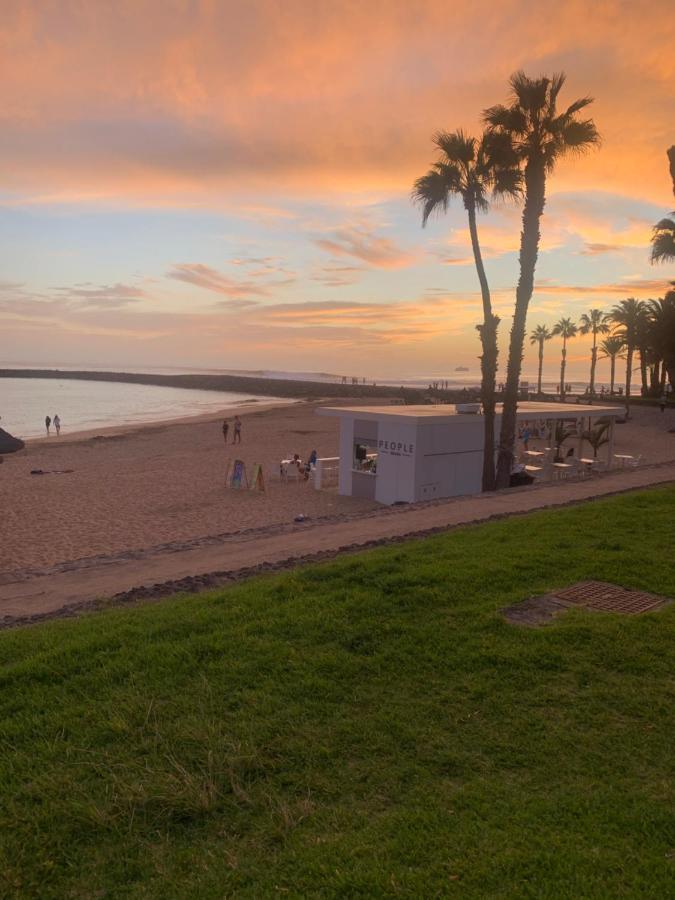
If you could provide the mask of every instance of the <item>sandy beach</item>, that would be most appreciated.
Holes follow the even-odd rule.
[[[364,514],[381,507],[371,501],[338,496],[335,491],[316,491],[309,483],[282,483],[274,476],[280,459],[297,452],[304,460],[314,448],[321,457],[337,455],[338,421],[315,414],[321,403],[313,401],[269,408],[260,405],[240,409],[243,423],[241,447],[223,444],[220,415],[129,428],[30,441],[25,451],[6,457],[0,469],[0,490],[3,513],[0,528],[0,573],[51,566],[92,556],[150,549],[166,544],[292,523],[298,513],[316,519]],[[631,421],[616,428],[615,452],[642,455],[646,464],[675,460],[675,436],[667,430],[675,425],[673,411],[662,414],[657,408],[635,408]],[[267,481],[266,493],[240,492],[225,488],[226,463],[236,458],[244,460],[250,474],[255,463],[262,463]],[[65,474],[30,475],[32,468]]]
[[[318,492],[306,483],[281,483],[270,476],[278,470],[279,460],[297,452],[305,460],[314,448],[320,456],[336,455],[338,422],[315,414],[318,403],[293,403],[283,407],[241,407],[242,443],[240,447],[223,441],[220,414],[125,429],[104,429],[79,435],[44,438],[28,442],[26,451],[6,456],[0,470],[0,488],[3,511],[0,539],[0,572],[36,566],[45,566],[89,556],[150,547],[169,542],[290,521],[299,513],[314,517],[371,509],[374,503],[340,497],[334,492]],[[262,463],[267,482],[264,494],[225,488],[226,463],[237,458],[244,460],[250,474],[255,463]],[[65,474],[30,475],[33,468],[50,472],[73,469]],[[232,409],[226,413],[232,422]]]

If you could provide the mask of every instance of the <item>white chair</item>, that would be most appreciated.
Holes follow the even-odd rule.
[[[631,468],[637,468],[642,464],[643,460],[643,455],[639,454],[635,459],[628,461],[628,466]]]

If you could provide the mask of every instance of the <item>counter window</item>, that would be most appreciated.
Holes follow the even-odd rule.
[[[363,443],[355,442],[354,447],[353,470],[375,474],[377,469],[377,452]]]

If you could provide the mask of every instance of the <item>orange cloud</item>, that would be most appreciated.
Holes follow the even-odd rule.
[[[387,238],[379,237],[371,233],[366,228],[352,227],[345,227],[332,232],[330,238],[318,238],[315,242],[320,248],[332,253],[356,258],[378,268],[393,269],[401,268],[410,264],[413,258],[411,254],[403,251]]]
[[[563,295],[573,298],[574,295],[621,295],[625,297],[634,296],[653,296],[662,295],[666,287],[666,282],[662,279],[652,279],[638,278],[609,283],[590,285],[571,285],[552,283],[545,280],[538,281],[535,285],[535,294],[550,294]]]
[[[261,297],[269,295],[268,289],[260,285],[256,285],[250,281],[237,281],[223,274],[212,268],[202,264],[176,264],[167,273],[167,277],[176,280],[180,281],[233,298],[247,298],[252,295]]]
[[[547,5],[545,14],[529,15],[524,0],[480,1],[463,6],[440,0],[421,0],[412,12],[409,0],[391,0],[383,7],[346,1],[312,5],[253,0],[245,4],[209,2],[168,4],[160,0],[137,0],[132,4],[43,3],[39,0],[5,0],[0,28],[0,108],[4,111],[0,165],[21,195],[174,199],[220,202],[236,188],[266,186],[259,207],[269,206],[269,191],[339,193],[350,190],[406,191],[429,162],[429,136],[437,127],[478,127],[481,109],[505,98],[507,76],[519,66],[533,72],[567,69],[570,76],[564,99],[589,93],[597,97],[593,110],[604,137],[603,150],[582,160],[564,162],[555,178],[559,188],[599,188],[657,199],[671,196],[664,149],[672,141],[674,62],[670,0],[653,0],[646,15],[643,4],[590,4],[576,0]]]

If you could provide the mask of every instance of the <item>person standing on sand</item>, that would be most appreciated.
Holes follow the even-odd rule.
[[[51,418],[48,414],[45,418],[45,423],[47,435],[49,436],[51,423],[52,422]]]
[[[239,416],[235,414],[234,421],[234,425],[233,444],[241,443],[241,420]]]
[[[57,438],[60,434],[60,425],[61,427],[60,417],[56,413],[53,419],[53,423],[57,434]]]
[[[225,444],[227,444],[229,428],[229,424],[226,418],[223,420],[222,429]]]

